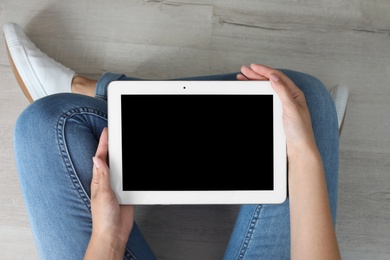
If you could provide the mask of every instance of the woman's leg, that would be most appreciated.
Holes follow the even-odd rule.
[[[289,209],[288,198],[284,203],[280,204],[246,205],[242,205],[224,257],[226,259],[290,259],[290,238]],[[319,150],[321,154],[325,171],[333,220],[335,225],[336,218],[338,179],[338,149],[339,141],[337,119],[337,115],[333,101],[329,93],[325,87],[318,79],[306,74],[290,70],[280,69],[301,88],[305,95],[311,115],[313,128],[314,133]],[[106,100],[107,92],[107,87],[110,82],[114,80],[143,80],[141,79],[128,77],[122,74],[105,73],[98,82],[96,92],[96,96]],[[237,73],[228,73],[230,74],[215,75],[174,79],[175,80],[236,80]]]
[[[270,204],[256,205],[242,205],[239,212],[228,246],[225,253],[224,259],[290,259],[290,232],[289,203],[288,198],[284,203],[275,205]],[[337,116],[334,103],[329,93],[325,87],[318,79],[303,73],[282,69],[283,72],[294,81],[297,86],[304,92],[311,116],[313,129],[317,145],[323,161],[333,221],[335,226],[336,218],[338,181],[338,167],[339,145],[338,125]]]
[[[102,129],[107,126],[107,104],[104,100],[77,94],[63,93],[43,97],[30,104],[19,117],[16,123],[14,139],[16,163],[22,190],[36,245],[41,259],[82,259],[90,239],[92,227],[90,207],[90,185],[92,170],[92,156],[94,156]],[[153,254],[135,223],[125,253],[125,259],[155,259]]]
[[[36,101],[28,106],[19,117],[16,124],[14,137],[15,151],[15,156],[20,182],[35,241],[41,259],[81,259],[87,247],[91,233],[92,226],[90,208],[90,183],[92,171],[92,157],[95,153],[101,131],[107,124],[107,88],[109,83],[114,80],[140,80],[119,74],[106,73],[97,82],[88,78],[76,76],[73,80],[72,91],[83,95],[65,93],[47,96]],[[126,252],[127,259],[151,259],[155,258],[136,224],[135,224],[130,237]],[[204,80],[221,79],[228,80],[235,79],[235,74],[226,74],[192,78],[184,78],[184,80]],[[94,91],[96,98],[90,97]]]

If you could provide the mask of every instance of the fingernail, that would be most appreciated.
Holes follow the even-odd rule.
[[[270,77],[271,80],[275,82],[278,82],[280,80],[279,76],[278,76],[275,74],[271,74]]]
[[[97,169],[101,167],[101,163],[99,158],[95,157],[92,157],[93,162],[95,166]]]

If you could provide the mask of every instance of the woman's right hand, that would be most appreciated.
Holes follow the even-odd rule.
[[[259,64],[251,64],[250,67],[243,65],[241,68],[241,74],[236,75],[238,80],[269,80],[275,92],[277,93],[281,100],[283,108],[283,121],[287,144],[287,153],[290,160],[298,154],[302,152],[302,148],[307,148],[316,149],[316,146],[309,112],[304,94],[295,84],[295,83],[282,72],[278,70]]]
[[[327,191],[324,171],[321,159],[314,137],[311,120],[304,93],[282,72],[263,65],[255,64],[251,64],[250,67],[242,66],[241,73],[237,75],[237,79],[242,80],[269,80],[274,90],[279,96],[281,100],[283,108],[283,121],[287,144],[289,189],[290,222],[291,238],[291,259],[341,259],[336,236],[332,220]]]

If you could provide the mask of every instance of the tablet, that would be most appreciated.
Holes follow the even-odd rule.
[[[201,81],[141,80],[139,81],[112,81],[108,87],[108,112],[109,164],[111,175],[111,184],[120,204],[148,205],[193,204],[242,204],[281,203],[286,199],[287,187],[286,143],[282,120],[282,106],[279,97],[273,90],[269,81]]]

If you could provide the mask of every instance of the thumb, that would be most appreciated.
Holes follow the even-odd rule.
[[[110,172],[108,167],[106,163],[100,158],[96,156],[94,158],[93,156],[94,167],[95,165],[94,169],[96,172],[98,184],[98,187],[99,191],[110,191],[111,189],[110,176]]]
[[[91,184],[91,199],[95,197],[98,192],[99,188],[100,179],[102,179],[99,176],[98,168],[100,168],[101,164],[101,162],[99,158],[97,157],[92,157],[93,163],[92,177]]]

